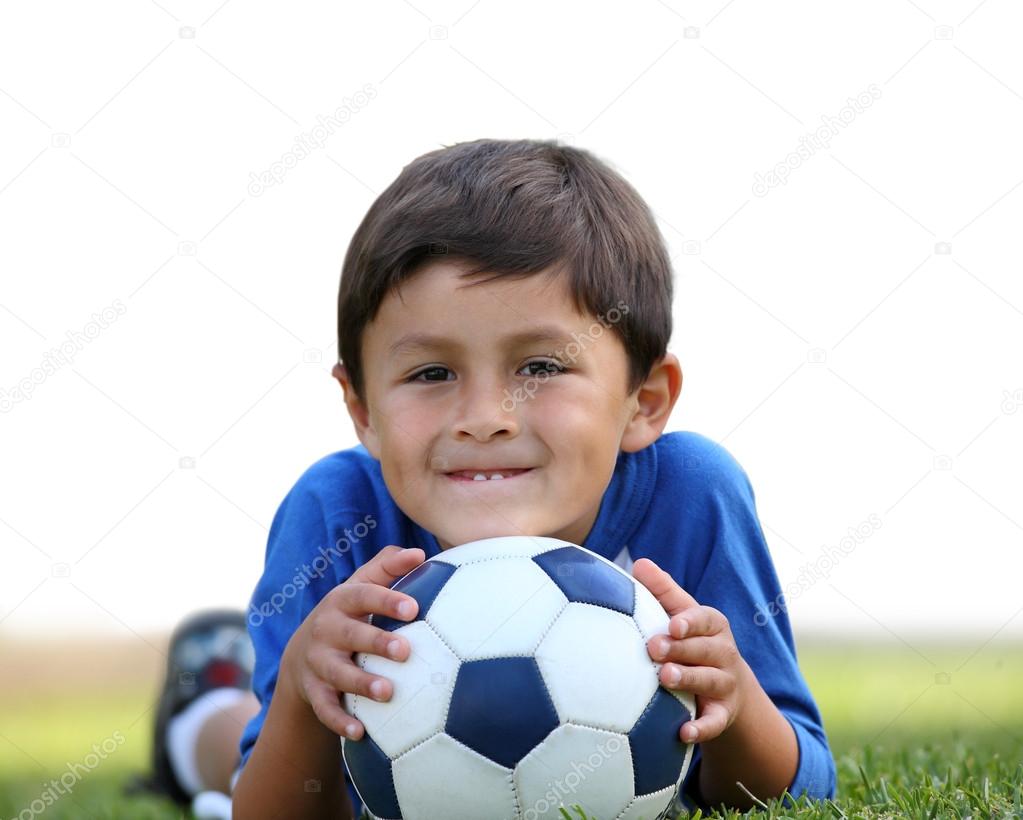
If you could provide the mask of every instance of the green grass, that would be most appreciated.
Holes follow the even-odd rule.
[[[899,643],[896,647],[800,646],[800,663],[823,714],[838,769],[839,793],[833,802],[814,803],[802,798],[793,806],[774,799],[750,817],[844,818],[957,817],[1023,817],[1023,646],[991,644],[972,657],[975,647],[918,647],[920,654]],[[155,687],[80,691],[9,690],[0,694],[0,820],[20,817],[68,818],[179,818],[189,816],[166,801],[124,797],[122,787],[132,774],[145,769],[149,748]],[[50,778],[59,778],[69,764],[86,763],[94,743],[101,748],[105,739],[111,752],[74,782],[71,792],[41,813],[32,813],[32,800],[40,799]],[[581,819],[579,811],[565,815]],[[713,816],[737,817],[735,812]]]

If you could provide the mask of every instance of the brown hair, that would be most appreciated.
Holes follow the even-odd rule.
[[[365,399],[361,354],[363,329],[372,321],[385,297],[422,265],[443,255],[472,264],[461,278],[491,274],[474,285],[505,276],[521,277],[561,268],[569,273],[569,287],[576,310],[603,318],[610,310],[622,317],[611,326],[622,342],[629,358],[628,394],[642,385],[654,363],[665,354],[672,329],[672,276],[670,259],[652,213],[633,187],[611,167],[586,150],[547,140],[506,140],[482,139],[430,151],[410,162],[370,207],[351,239],[343,264],[338,301],[338,351],[356,394]]]

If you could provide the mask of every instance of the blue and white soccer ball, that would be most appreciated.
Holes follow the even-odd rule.
[[[356,655],[360,667],[393,681],[393,697],[385,704],[359,695],[344,695],[344,709],[364,723],[365,734],[359,741],[341,740],[347,772],[369,812],[382,820],[480,820],[560,818],[559,808],[577,805],[599,820],[653,820],[671,807],[690,764],[694,746],[680,740],[679,729],[696,712],[693,697],[661,687],[645,642],[654,635],[667,633],[668,615],[651,593],[617,565],[579,546],[548,537],[498,537],[473,542],[442,551],[393,584],[419,602],[418,615],[412,623],[373,615],[372,623],[405,636],[411,646],[410,658],[402,663],[375,655]]]

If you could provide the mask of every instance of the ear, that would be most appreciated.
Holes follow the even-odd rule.
[[[668,353],[654,365],[645,381],[630,398],[635,406],[635,410],[625,429],[620,446],[621,451],[635,452],[643,449],[656,440],[661,434],[681,391],[683,376],[679,361],[674,354]]]
[[[379,459],[379,440],[371,422],[367,404],[357,394],[352,384],[345,367],[340,362],[333,365],[332,375],[341,385],[347,410],[353,422],[359,440],[374,457]]]

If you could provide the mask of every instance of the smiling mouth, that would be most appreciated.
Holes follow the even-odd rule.
[[[451,480],[463,482],[476,482],[480,483],[512,480],[532,471],[534,468],[517,469],[507,468],[482,471],[466,470],[444,474]]]

